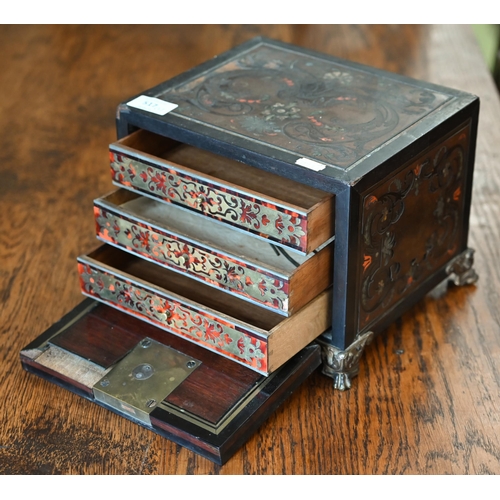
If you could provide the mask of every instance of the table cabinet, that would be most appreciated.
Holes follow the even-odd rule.
[[[257,38],[118,105],[116,142],[110,145],[111,178],[117,190],[94,200],[95,233],[104,245],[78,259],[82,292],[90,298],[20,353],[24,367],[220,463],[228,459],[273,410],[319,365],[339,390],[349,388],[365,346],[379,332],[446,278],[459,285],[475,282],[472,253],[467,242],[479,100],[472,95],[329,57],[276,41]]]

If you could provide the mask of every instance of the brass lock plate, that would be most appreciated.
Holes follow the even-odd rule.
[[[135,346],[133,350],[113,367],[110,371],[93,386],[94,397],[97,401],[145,424],[151,425],[149,414],[177,387],[192,373],[200,366],[201,362],[150,338],[145,338]]]

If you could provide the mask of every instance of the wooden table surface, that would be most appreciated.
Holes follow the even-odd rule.
[[[310,26],[306,25],[226,26],[182,26],[0,26],[0,55],[0,343],[0,473],[8,474],[500,474],[500,100],[469,26]],[[81,300],[75,257],[96,247],[91,200],[112,190],[109,173],[107,147],[115,138],[115,109],[119,102],[259,34],[477,94],[482,100],[469,244],[476,249],[476,269],[481,277],[476,287],[453,288],[427,297],[374,341],[362,359],[359,376],[348,393],[333,392],[331,380],[315,372],[223,468],[87,401],[21,370],[19,351]]]

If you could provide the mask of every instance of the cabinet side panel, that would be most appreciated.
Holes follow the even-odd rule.
[[[358,331],[366,329],[412,293],[465,247],[467,222],[466,200],[468,171],[473,166],[469,159],[471,132],[471,123],[467,122],[449,135],[364,194],[362,198],[362,217],[359,259],[361,267],[358,288],[360,294],[358,306]]]

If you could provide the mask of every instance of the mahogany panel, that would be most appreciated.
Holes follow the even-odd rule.
[[[69,328],[51,340],[51,343],[76,354],[106,368],[112,366],[130,351],[144,336],[141,329],[135,330],[127,327],[124,321],[109,314],[110,308],[99,308],[97,312],[93,310]]]
[[[192,423],[186,422],[180,425],[178,417],[169,413],[162,407],[156,408],[151,415],[151,420],[156,430],[165,432],[167,436],[173,436],[185,446],[213,460],[218,463],[223,464],[235,453],[262,424],[302,383],[317,368],[321,361],[318,345],[310,345],[300,352],[269,379],[269,383],[256,393],[229,422],[215,433],[209,430],[199,428]]]
[[[247,384],[239,384],[227,376],[203,364],[167,397],[165,401],[201,417],[214,425],[222,419],[231,407],[243,397],[249,390],[252,386],[252,379],[250,376]]]

